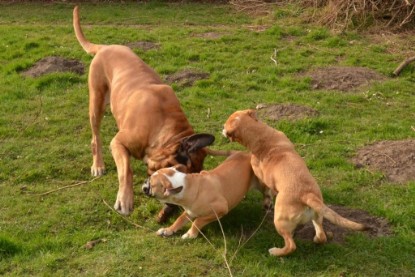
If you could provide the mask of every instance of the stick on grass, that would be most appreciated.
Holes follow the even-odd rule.
[[[34,194],[37,196],[44,196],[58,191],[70,188],[75,187],[86,184],[90,183],[101,177],[102,176],[98,176],[88,181],[82,181],[75,184],[64,186],[57,189],[56,189],[42,193],[38,194]]]

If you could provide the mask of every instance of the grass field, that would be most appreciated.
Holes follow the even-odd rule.
[[[317,110],[320,116],[293,121],[268,121],[270,125],[285,132],[298,148],[320,185],[327,203],[365,210],[374,216],[386,218],[391,225],[393,236],[369,238],[364,234],[352,234],[341,244],[330,243],[318,246],[309,241],[297,240],[297,251],[289,257],[277,258],[269,256],[268,249],[283,243],[269,219],[261,225],[264,215],[259,194],[252,192],[240,205],[221,221],[224,233],[218,223],[210,224],[203,230],[208,240],[202,237],[184,242],[179,235],[164,239],[155,235],[158,225],[154,219],[161,206],[156,200],[145,197],[140,189],[145,177],[145,168],[141,162],[134,161],[135,212],[126,219],[111,210],[118,187],[116,168],[107,146],[117,131],[115,123],[108,110],[102,126],[107,174],[99,179],[90,178],[91,155],[88,107],[87,74],[55,73],[34,78],[21,76],[21,72],[48,55],[80,60],[87,66],[92,59],[82,49],[75,38],[72,27],[72,4],[0,4],[0,263],[0,275],[13,276],[237,276],[415,276],[415,181],[397,185],[386,180],[381,173],[355,168],[349,160],[361,146],[381,140],[400,140],[414,137],[415,104],[414,99],[415,76],[413,65],[408,66],[398,78],[391,78],[391,72],[409,52],[407,46],[415,43],[414,36],[397,36],[386,33],[364,34],[353,32],[335,34],[324,28],[303,23],[297,6],[280,7],[267,18],[252,17],[236,12],[226,5],[198,4],[169,4],[152,2],[144,4],[82,4],[80,8],[81,20],[86,37],[97,44],[124,44],[137,41],[150,41],[159,44],[160,48],[147,51],[136,49],[137,54],[163,77],[187,68],[209,73],[210,77],[189,87],[173,85],[184,110],[196,131],[214,134],[216,138],[214,149],[243,149],[220,136],[224,121],[234,110],[252,108],[261,103],[289,103],[307,106]],[[366,67],[386,76],[385,80],[348,93],[325,90],[311,90],[310,79],[299,73],[330,65]],[[208,157],[204,163],[207,170],[221,163],[221,158]],[[92,249],[85,248],[86,242],[101,239]],[[200,35],[211,32],[219,34],[218,38],[206,38]],[[267,26],[266,31],[254,32],[251,26]],[[70,185],[77,185],[58,191],[52,191]]]

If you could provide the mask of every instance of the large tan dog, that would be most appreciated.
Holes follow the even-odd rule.
[[[147,165],[149,175],[161,168],[178,164],[183,164],[188,172],[200,172],[207,152],[202,148],[214,142],[214,137],[206,134],[194,135],[194,131],[188,121],[172,88],[164,84],[158,75],[126,46],[116,45],[100,45],[89,42],[85,37],[80,26],[78,11],[78,7],[75,7],[73,13],[73,25],[77,39],[86,52],[95,56],[90,65],[88,85],[89,85],[89,113],[92,132],[92,147],[93,163],[90,171],[94,177],[104,174],[105,170],[102,153],[102,145],[99,131],[106,104],[109,102],[119,131],[112,140],[110,146],[117,168],[119,183],[119,188],[114,208],[122,214],[127,215],[133,211],[133,175],[130,163],[130,156],[143,160]],[[160,212],[159,217],[160,222],[164,220],[164,213]]]
[[[303,224],[311,220],[315,228],[316,234],[313,242],[322,243],[327,241],[326,235],[323,229],[323,218],[327,219],[334,224],[353,230],[363,230],[367,228],[362,224],[356,223],[340,216],[324,204],[321,192],[315,180],[309,171],[304,161],[295,150],[293,145],[284,133],[276,130],[257,120],[254,110],[236,111],[229,117],[224,126],[223,134],[231,140],[242,144],[252,152],[251,165],[257,177],[271,189],[278,193],[275,201],[274,222],[277,231],[283,238],[286,245],[282,248],[271,248],[269,251],[271,255],[280,256],[288,255],[296,249],[296,245],[293,239],[293,233],[298,224]]]
[[[184,211],[170,227],[158,229],[157,234],[163,236],[170,236],[179,230],[188,222],[194,219],[191,228],[182,237],[183,239],[190,238],[195,238],[203,227],[209,223],[217,220],[225,215],[241,201],[251,187],[258,188],[264,195],[264,204],[272,205],[272,201],[267,188],[261,185],[253,172],[250,163],[251,157],[250,153],[236,152],[226,159],[224,162],[214,169],[209,171],[202,171],[201,173],[187,174],[180,172],[181,165],[159,170],[152,175],[147,183],[143,186],[143,190],[147,195],[152,196],[161,201],[176,204],[183,207]]]

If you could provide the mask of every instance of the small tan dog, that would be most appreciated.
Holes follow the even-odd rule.
[[[306,223],[311,220],[315,228],[316,234],[314,238],[314,243],[325,243],[327,239],[322,224],[324,218],[339,226],[353,230],[365,230],[366,226],[349,220],[339,215],[324,204],[321,192],[318,185],[308,169],[304,161],[295,150],[294,146],[284,133],[276,130],[257,120],[254,110],[236,111],[229,117],[224,126],[223,134],[232,141],[236,141],[249,149],[252,153],[251,164],[256,176],[271,189],[277,193],[274,212],[274,223],[277,231],[283,238],[286,245],[282,248],[269,248],[270,255],[281,256],[288,255],[296,249],[296,245],[293,239],[293,233],[297,225]]]
[[[89,114],[92,133],[92,140],[91,144],[93,159],[91,170],[92,176],[98,176],[104,174],[105,170],[102,152],[102,144],[99,131],[106,104],[110,103],[112,113],[117,123],[118,132],[111,142],[111,151],[116,164],[119,182],[119,189],[114,207],[120,214],[129,215],[133,210],[133,174],[130,162],[130,156],[143,160],[147,166],[147,172],[149,176],[158,169],[179,164],[184,164],[188,172],[199,172],[202,168],[206,152],[203,148],[214,141],[214,136],[206,134],[195,134],[185,115],[173,90],[170,86],[163,84],[161,78],[128,47],[120,45],[100,45],[89,42],[84,36],[79,22],[78,7],[75,7],[73,13],[73,25],[77,39],[85,51],[91,55],[95,55],[90,65],[88,81],[89,89]],[[162,211],[159,215],[159,221],[164,221],[167,215]]]
[[[250,153],[236,152],[229,157],[221,164],[213,170],[190,174],[179,172],[181,165],[176,166],[159,170],[152,175],[147,183],[143,185],[143,190],[147,195],[152,196],[163,202],[172,203],[183,207],[184,211],[170,227],[158,229],[157,234],[161,236],[170,236],[182,228],[185,224],[194,219],[192,226],[182,237],[184,239],[197,237],[201,229],[209,223],[217,220],[225,215],[243,199],[250,188],[254,187],[260,190],[264,195],[264,204],[270,206],[272,205],[270,190],[263,186],[261,186],[252,170],[250,163],[251,157]]]

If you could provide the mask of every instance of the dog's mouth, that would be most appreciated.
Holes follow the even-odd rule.
[[[150,178],[147,178],[145,182],[142,186],[142,190],[147,196],[151,197],[153,196],[152,193],[150,182]]]
[[[232,137],[228,134],[225,128],[222,130],[222,135],[226,138],[230,140],[232,143],[234,141]]]

